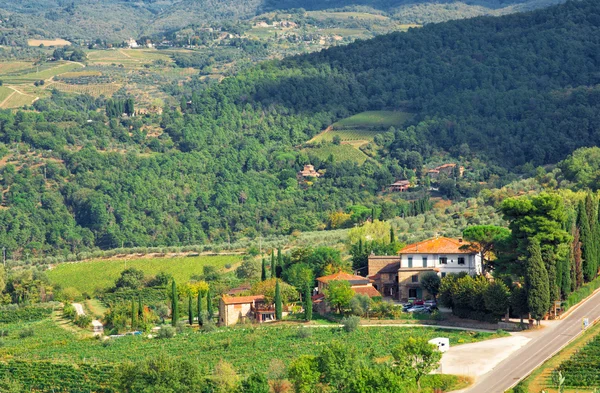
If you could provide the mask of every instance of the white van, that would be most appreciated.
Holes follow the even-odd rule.
[[[448,338],[434,338],[434,339],[427,341],[431,344],[436,345],[439,351],[443,353],[449,350],[450,346]]]

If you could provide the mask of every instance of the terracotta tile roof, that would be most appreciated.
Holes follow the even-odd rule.
[[[370,286],[354,287],[351,289],[357,294],[366,295],[372,298],[375,297],[380,297],[382,296],[377,290],[375,287],[368,285]]]
[[[369,282],[369,279],[365,277],[350,274],[342,272],[339,272],[334,274],[317,278],[317,281],[324,283],[327,283],[331,281],[349,281],[351,285],[354,284],[359,284],[363,283],[365,284]]]
[[[228,305],[235,304],[241,304],[252,303],[256,301],[263,300],[264,300],[264,295],[244,296],[235,297],[224,295],[221,300],[222,300],[224,304]]]
[[[378,274],[382,274],[387,273],[387,274],[392,273],[397,273],[400,268],[400,262],[393,262],[395,263],[391,263],[382,268],[378,273]]]
[[[469,249],[462,249],[460,248],[470,243],[455,239],[444,237],[439,237],[412,244],[405,247],[399,251],[399,254],[472,254],[476,252]]]

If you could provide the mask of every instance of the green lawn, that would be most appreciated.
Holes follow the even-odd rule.
[[[133,267],[143,270],[147,276],[153,276],[162,271],[172,274],[176,280],[187,281],[194,275],[201,275],[203,271],[203,266],[209,265],[222,268],[226,265],[233,265],[240,261],[240,256],[209,256],[162,258],[150,258],[130,260],[103,260],[75,263],[69,263],[59,264],[48,272],[48,276],[51,282],[60,285],[64,288],[73,287],[82,292],[92,293],[97,289],[104,289],[112,286],[121,272],[126,268]]]
[[[361,165],[369,158],[363,152],[350,145],[345,144],[339,145],[331,145],[313,148],[307,148],[306,152],[314,155],[318,157],[322,160],[327,160],[331,154],[334,158],[337,162],[347,161],[352,161]]]
[[[395,126],[400,126],[413,117],[410,113],[398,111],[366,111],[339,121],[333,124],[334,129],[347,128],[385,128]]]

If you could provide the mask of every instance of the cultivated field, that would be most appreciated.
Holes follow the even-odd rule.
[[[322,160],[327,160],[332,154],[336,161],[340,162],[345,161],[350,161],[355,162],[360,165],[364,163],[367,160],[368,156],[358,149],[348,144],[334,145],[333,144],[312,148],[307,148],[305,152],[316,156]]]
[[[307,11],[307,16],[320,20],[331,19],[342,20],[347,19],[370,20],[389,20],[389,18],[383,15],[373,14],[361,12],[338,12],[316,11]]]
[[[5,84],[19,85],[22,84],[32,84],[36,81],[44,80],[48,80],[58,75],[80,69],[84,66],[82,64],[70,62],[54,62],[50,63],[47,63],[38,67],[31,64],[26,68],[15,71],[0,74],[0,76]]]
[[[382,128],[396,126],[400,126],[408,120],[412,118],[412,114],[406,112],[396,111],[366,111],[344,119],[333,124],[333,129],[352,128]]]
[[[205,256],[162,258],[152,258],[113,260],[101,260],[85,262],[59,264],[48,272],[48,276],[51,282],[60,285],[64,288],[73,287],[82,292],[93,292],[96,288],[105,289],[113,285],[115,281],[123,270],[132,267],[143,270],[146,276],[153,276],[160,272],[170,273],[177,281],[188,281],[192,275],[202,275],[204,266],[214,266],[218,268],[224,268],[228,265],[234,265],[240,261],[241,257],[233,255],[227,256]]]
[[[8,325],[8,338],[4,340],[5,344],[0,349],[0,360],[49,360],[67,364],[87,364],[91,361],[100,365],[130,360],[134,361],[155,356],[162,351],[174,356],[184,354],[210,369],[221,359],[231,363],[241,375],[255,371],[266,372],[273,358],[286,364],[304,354],[318,354],[323,346],[334,341],[343,340],[345,346],[350,350],[355,350],[359,353],[371,353],[378,358],[390,357],[390,350],[409,337],[424,337],[428,339],[441,336],[450,338],[451,345],[479,341],[494,337],[493,334],[423,328],[375,327],[359,329],[351,333],[347,333],[336,327],[313,328],[309,337],[300,338],[298,334],[299,329],[306,329],[293,326],[246,326],[242,329],[225,328],[208,333],[196,333],[190,330],[167,341],[130,336],[112,340],[110,346],[103,345],[102,340],[78,339],[72,332],[59,327],[51,319],[26,324],[35,328],[35,337],[19,338],[18,330],[23,328],[25,324]]]
[[[58,39],[49,40],[47,39],[32,39],[28,40],[28,45],[30,46],[34,46],[36,47],[41,45],[48,46],[68,46],[72,43],[68,41],[63,39],[58,38]]]
[[[56,89],[63,92],[78,94],[88,94],[95,97],[105,96],[106,97],[113,97],[111,96],[123,86],[115,83],[97,84],[70,84],[59,82],[55,82],[48,86],[48,88]]]

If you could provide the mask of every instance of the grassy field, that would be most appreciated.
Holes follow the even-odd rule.
[[[12,84],[14,85],[35,83],[35,81],[52,79],[52,77],[84,67],[80,64],[77,63],[57,62],[44,65],[39,67],[39,72],[36,66],[30,65],[30,68],[24,69],[19,72],[14,71],[6,74],[0,74],[0,76],[5,84]]]
[[[323,160],[328,159],[330,155],[333,155],[334,159],[339,162],[346,161],[352,161],[357,163],[360,165],[366,161],[368,157],[363,152],[348,144],[343,144],[341,145],[328,145],[320,147],[311,148],[307,148],[306,152],[314,155]]]
[[[114,83],[92,84],[70,84],[59,82],[52,83],[48,88],[56,89],[63,92],[79,94],[88,94],[92,96],[97,97],[103,95],[106,97],[111,97],[114,93],[120,89],[122,85]]]
[[[367,13],[361,12],[338,12],[316,11],[307,11],[307,16],[317,19],[321,20],[330,19],[338,19],[336,20],[345,19],[372,20],[388,20],[389,18],[385,16],[381,15]]]
[[[18,108],[22,107],[26,105],[31,105],[36,97],[29,95],[15,92],[8,100],[4,101],[1,107],[5,109]]]
[[[147,276],[153,276],[162,271],[172,274],[175,279],[181,281],[188,281],[192,275],[202,274],[203,267],[208,265],[222,268],[226,265],[234,265],[242,259],[236,255],[229,256],[207,256],[164,258],[149,258],[124,260],[103,260],[75,263],[67,263],[61,264],[48,271],[48,276],[51,282],[60,285],[64,288],[73,287],[82,292],[92,293],[97,288],[104,289],[110,287],[124,269],[134,267],[143,270]]]
[[[411,119],[413,115],[407,112],[395,111],[366,111],[344,119],[333,124],[333,129],[350,128],[388,128],[394,126],[402,126],[406,121]]]
[[[564,362],[570,359],[579,352],[583,350],[593,339],[600,336],[600,324],[595,324],[579,337],[533,372],[530,376],[521,383],[526,391],[535,392],[539,392],[543,390],[547,393],[559,393],[552,381],[552,372]],[[594,393],[599,386],[593,387],[586,388],[580,388],[565,389],[564,392],[575,393]],[[600,365],[596,362],[596,366],[600,369]]]
[[[321,133],[313,138],[310,142],[320,142],[322,141],[331,142],[335,136],[339,136],[342,141],[364,141],[368,142],[373,140],[376,135],[381,133],[384,131],[376,131],[364,129],[346,129],[344,130],[332,130]]]
[[[0,86],[0,104],[6,100],[10,95],[14,93],[14,90],[11,89],[4,86]]]
[[[32,39],[28,40],[28,45],[30,46],[34,46],[36,47],[41,45],[48,46],[67,46],[71,45],[71,42],[58,38],[60,39],[55,39],[51,40],[47,39]]]

